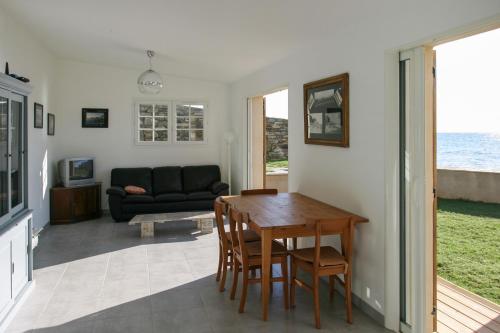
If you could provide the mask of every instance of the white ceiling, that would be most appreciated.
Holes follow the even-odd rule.
[[[93,63],[114,65],[140,70],[148,66],[144,50],[151,49],[158,53],[152,65],[161,72],[172,75],[228,82],[233,81],[275,62],[300,49],[327,39],[332,32],[332,23],[340,13],[334,9],[335,0],[81,0],[0,0],[1,4],[21,22],[25,24],[58,57]]]

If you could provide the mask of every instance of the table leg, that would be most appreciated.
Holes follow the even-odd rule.
[[[141,238],[150,237],[154,237],[154,222],[142,222],[141,225]]]
[[[262,295],[262,315],[264,321],[268,319],[268,308],[270,291],[271,265],[271,259],[272,237],[272,230],[261,230],[262,258],[262,269],[261,273],[262,275],[261,285]]]

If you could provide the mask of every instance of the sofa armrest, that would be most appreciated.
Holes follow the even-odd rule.
[[[113,186],[109,188],[108,188],[106,192],[109,195],[117,195],[123,198],[126,197],[126,193],[124,189],[121,187],[117,186]]]
[[[225,183],[218,181],[216,182],[214,182],[211,186],[211,190],[213,194],[219,194],[219,193],[227,191],[229,189],[229,185]]]

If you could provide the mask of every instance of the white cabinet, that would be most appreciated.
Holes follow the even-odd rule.
[[[12,232],[11,243],[12,277],[12,293],[14,299],[19,294],[26,284],[28,280],[28,225],[27,221],[23,221],[13,228]]]
[[[11,255],[10,242],[6,239],[5,235],[0,235],[0,314],[4,312],[9,305],[11,301],[11,272],[10,268],[11,260]]]
[[[13,222],[4,229],[0,231],[0,332],[2,327],[2,322],[16,303],[21,297],[30,280],[32,279],[31,272],[32,259],[31,242],[31,214],[28,214]]]

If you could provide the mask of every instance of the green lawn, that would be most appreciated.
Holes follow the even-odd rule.
[[[437,247],[438,263],[438,275],[461,287],[496,303],[500,304],[500,204],[492,204],[455,200],[439,199],[438,206]]]
[[[266,166],[266,172],[269,172],[275,169],[280,168],[288,168],[288,160],[277,160],[275,161],[267,161]]]

